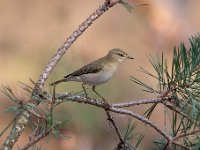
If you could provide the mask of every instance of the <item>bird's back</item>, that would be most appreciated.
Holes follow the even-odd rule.
[[[65,78],[66,78],[66,79],[71,77],[74,76],[74,77],[83,75],[84,74],[98,73],[99,72],[103,69],[103,64],[101,63],[103,58],[101,58],[99,59],[94,61],[88,64],[73,72],[63,77]]]

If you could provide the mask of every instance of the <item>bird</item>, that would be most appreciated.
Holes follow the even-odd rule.
[[[50,86],[54,86],[63,82],[73,81],[78,82],[82,82],[82,87],[84,91],[86,97],[87,97],[87,93],[86,90],[85,85],[89,85],[92,86],[92,90],[105,101],[105,99],[95,90],[96,86],[103,84],[110,80],[117,70],[119,65],[125,60],[130,59],[134,59],[134,58],[130,56],[125,52],[122,50],[118,48],[110,49],[107,55],[96,60],[90,63],[71,73],[65,76],[61,79],[54,82],[50,84]]]

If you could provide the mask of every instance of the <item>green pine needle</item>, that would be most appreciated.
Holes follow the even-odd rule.
[[[124,0],[121,0],[119,3],[123,5],[127,10],[127,11],[131,13],[136,6],[144,6],[149,4],[131,4],[128,2]]]
[[[133,5],[132,5],[129,3],[123,0],[121,0],[120,3],[121,4],[126,8],[128,12],[132,12],[133,8],[134,9]]]

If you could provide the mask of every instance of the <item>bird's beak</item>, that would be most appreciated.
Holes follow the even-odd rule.
[[[127,56],[127,59],[135,59],[133,57],[129,56]]]

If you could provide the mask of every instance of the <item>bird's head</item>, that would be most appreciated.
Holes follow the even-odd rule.
[[[125,52],[122,50],[118,48],[116,48],[111,50],[110,50],[108,54],[108,56],[112,58],[114,60],[121,63],[122,62],[127,59],[134,59],[134,58],[130,56]]]

